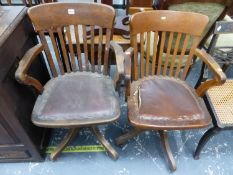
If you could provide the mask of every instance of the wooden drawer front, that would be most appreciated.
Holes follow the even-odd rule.
[[[9,146],[17,144],[20,144],[20,142],[16,135],[15,136],[15,132],[9,125],[5,120],[1,114],[0,116],[0,144],[1,148],[3,146],[7,146],[5,145]]]
[[[2,158],[3,159],[28,159],[30,157],[28,153],[25,151],[0,151],[0,162]]]

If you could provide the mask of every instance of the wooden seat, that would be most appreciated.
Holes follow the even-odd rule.
[[[133,15],[130,22],[131,36],[131,47],[125,53],[125,61],[126,93],[128,105],[129,117],[129,121],[134,127],[134,129],[116,139],[116,143],[120,145],[124,143],[129,139],[147,130],[159,131],[161,139],[171,170],[175,171],[176,167],[175,161],[172,155],[169,145],[166,130],[173,130],[190,129],[207,127],[211,122],[210,116],[201,98],[210,87],[224,83],[226,78],[221,69],[211,56],[204,51],[197,48],[201,38],[202,33],[208,23],[208,17],[197,13],[160,10],[155,11],[141,12]],[[184,82],[191,67],[192,61],[194,56],[198,56],[201,60],[207,64],[209,69],[213,72],[213,79],[202,84],[195,90]],[[178,54],[178,61],[175,67],[175,60]],[[189,50],[188,45],[191,39],[191,46]],[[175,43],[174,49],[172,49],[172,43]],[[181,52],[178,52],[179,46],[181,46]],[[152,60],[149,53],[153,53]],[[138,45],[138,36],[141,39]],[[165,60],[163,65],[163,59],[165,53]],[[154,33],[154,37],[151,38],[152,33]],[[187,59],[184,58],[186,53]],[[183,42],[180,38],[184,38]]]
[[[50,156],[52,160],[56,159],[69,142],[73,139],[81,128],[86,127],[90,127],[100,142],[106,149],[113,159],[117,159],[118,155],[116,151],[104,137],[96,125],[112,122],[119,118],[120,112],[119,102],[115,90],[119,80],[123,77],[124,69],[123,62],[124,60],[123,51],[119,45],[111,41],[112,30],[115,16],[115,10],[111,7],[106,5],[93,3],[94,4],[84,3],[50,3],[32,7],[28,9],[28,14],[40,39],[41,43],[30,49],[21,60],[18,68],[15,74],[16,80],[23,84],[34,87],[40,94],[36,102],[32,115],[32,122],[39,126],[50,128],[69,128],[67,135]],[[44,86],[32,75],[27,74],[30,66],[37,57],[43,50],[46,56],[47,68],[51,75],[51,80]],[[110,48],[115,53],[116,63],[116,70],[113,81],[109,76],[109,54]],[[94,41],[95,36],[94,31],[95,26],[99,27],[98,34],[99,39],[97,45]],[[87,27],[90,27],[90,42],[87,38]],[[98,48],[98,54],[94,55],[95,49],[95,44]],[[74,37],[72,42],[71,35],[74,31]],[[82,34],[78,32],[80,27],[82,31]]]

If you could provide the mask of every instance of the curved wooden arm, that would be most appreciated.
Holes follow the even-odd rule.
[[[116,72],[114,77],[115,87],[117,87],[117,84],[122,77],[124,77],[124,53],[122,47],[120,45],[113,41],[111,41],[110,44],[111,49],[114,51],[116,60]]]
[[[126,88],[125,99],[130,95],[130,91],[131,77],[131,60],[133,56],[133,48],[131,47],[129,48],[125,51],[124,58],[124,66],[125,84]]]
[[[27,74],[29,68],[32,63],[43,50],[43,46],[40,44],[37,45],[28,50],[19,63],[19,65],[15,73],[15,77],[18,82],[27,85],[32,86],[41,93],[43,90],[43,86],[39,81],[32,77]]]
[[[211,87],[225,83],[226,79],[226,75],[225,74],[222,70],[221,68],[215,60],[207,53],[204,50],[196,49],[195,54],[198,57],[203,61],[214,74],[214,76],[212,80],[209,80],[201,84],[196,90],[196,91],[199,96],[203,96],[207,90]]]
[[[124,73],[124,53],[122,47],[120,45],[113,41],[111,41],[110,44],[111,49],[114,51],[116,59],[116,64],[118,73],[121,75],[125,74]]]

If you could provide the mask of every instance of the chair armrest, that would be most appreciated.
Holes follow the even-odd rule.
[[[20,59],[19,65],[15,73],[15,77],[16,79],[19,83],[27,85],[32,86],[41,93],[43,90],[43,86],[39,81],[32,77],[27,74],[28,70],[30,67],[32,63],[43,50],[43,46],[40,44],[38,44],[27,51],[21,60]]]
[[[214,76],[212,80],[209,80],[201,84],[196,90],[196,91],[199,96],[203,96],[207,90],[211,87],[218,85],[222,85],[226,80],[226,76],[224,72],[223,72],[221,68],[218,64],[212,57],[212,56],[205,52],[204,50],[196,49],[195,54],[198,57],[206,64],[209,69],[213,72]]]
[[[124,54],[124,70],[125,82],[126,90],[125,99],[130,95],[130,91],[131,77],[131,60],[133,56],[133,48],[131,47],[127,49]]]
[[[124,76],[124,53],[122,47],[120,45],[113,41],[111,41],[110,44],[111,49],[114,51],[116,60],[116,72],[114,77],[115,85],[117,84],[120,79]]]

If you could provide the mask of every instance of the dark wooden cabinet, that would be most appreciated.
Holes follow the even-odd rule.
[[[42,160],[41,151],[43,148],[43,142],[45,138],[45,130],[35,126],[31,123],[30,117],[37,95],[31,88],[19,84],[14,78],[14,74],[20,60],[27,50],[36,44],[36,36],[31,23],[26,13],[27,9],[26,7],[17,6],[13,7],[8,6],[2,7],[0,5],[0,162],[34,161],[38,161]],[[45,83],[49,77],[43,61],[43,57],[41,57],[33,64],[31,73]]]

